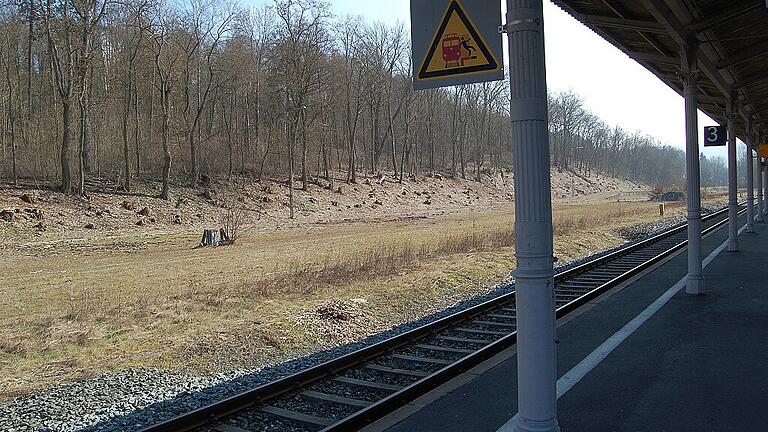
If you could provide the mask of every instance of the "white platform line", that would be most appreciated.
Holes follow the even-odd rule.
[[[674,285],[632,320],[610,337],[583,360],[560,378],[557,382],[557,399],[561,398],[607,357],[614,350],[654,315],[676,295],[686,284],[686,277],[684,277]],[[721,253],[728,247],[728,239],[703,260],[702,267],[705,268]],[[497,432],[511,432],[518,415],[515,415],[512,419],[500,428]],[[739,236],[743,233],[747,226],[739,229]]]

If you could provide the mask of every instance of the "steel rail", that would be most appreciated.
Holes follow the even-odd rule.
[[[143,428],[139,432],[186,432],[205,426],[293,391],[308,384],[330,377],[401,347],[507,305],[514,304],[515,292],[510,292],[419,327],[255,388],[242,393],[157,424]],[[370,405],[324,428],[321,432],[354,430],[369,424],[515,344],[517,333],[513,331],[449,365]],[[688,223],[680,223],[655,236],[620,248],[612,252],[558,273],[555,277],[556,284],[607,264],[629,254],[649,247],[677,234],[684,233]],[[558,319],[564,316],[686,246],[685,240],[639,264],[564,305],[557,308],[556,312]],[[728,207],[703,217],[703,221],[708,221],[728,213]],[[726,218],[703,230],[704,234],[714,231],[728,222]]]

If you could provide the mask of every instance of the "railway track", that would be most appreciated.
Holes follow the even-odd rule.
[[[380,418],[516,343],[516,315],[514,291],[383,341],[259,387],[225,400],[142,430],[142,432],[198,431],[213,432],[281,432],[290,431],[323,432],[356,430]],[[680,224],[658,235],[561,272],[555,276],[555,296],[558,318],[565,316],[593,299],[686,246],[687,224]],[[703,217],[703,233],[709,233],[727,222],[727,208]]]

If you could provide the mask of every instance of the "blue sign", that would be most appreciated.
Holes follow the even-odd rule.
[[[704,128],[704,147],[712,147],[725,146],[727,143],[728,135],[726,126],[709,126]]]

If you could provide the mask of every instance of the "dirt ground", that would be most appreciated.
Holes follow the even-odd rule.
[[[0,291],[0,400],[32,392],[51,384],[89,377],[101,372],[137,366],[158,367],[202,373],[257,367],[353,341],[429,314],[486,291],[507,277],[513,266],[514,208],[508,179],[494,187],[478,187],[477,183],[444,179],[429,179],[418,182],[344,185],[342,193],[323,191],[298,192],[299,214],[293,222],[284,217],[284,191],[276,183],[250,185],[235,195],[246,206],[266,204],[246,235],[235,246],[195,249],[201,228],[217,224],[222,185],[208,199],[183,190],[180,208],[149,197],[94,194],[87,201],[50,192],[2,190],[0,208],[21,208],[12,222],[0,221],[3,244],[0,255],[4,278]],[[613,179],[587,180],[554,175],[556,252],[561,262],[588,255],[625,242],[614,230],[658,218],[658,204],[649,202],[641,186]],[[672,204],[667,214],[683,214],[683,204]],[[44,213],[41,220],[25,208],[38,208]],[[24,194],[34,194],[31,204],[19,198]],[[41,221],[47,222],[44,230],[34,226]],[[710,200],[723,200],[717,193]],[[181,213],[181,224],[173,221]],[[139,214],[147,206],[149,214]]]
[[[266,180],[254,182],[243,179],[215,182],[199,189],[173,188],[171,202],[158,199],[160,183],[138,182],[133,193],[120,192],[109,186],[98,185],[102,193],[91,192],[87,199],[67,196],[48,190],[0,188],[0,209],[14,214],[11,221],[0,219],[0,243],[4,248],[56,240],[74,240],[83,239],[101,241],[107,237],[127,235],[188,234],[219,225],[225,207],[243,208],[248,215],[250,232],[268,232],[340,223],[401,220],[437,216],[457,211],[477,211],[513,201],[514,180],[511,174],[483,177],[483,184],[468,180],[444,178],[440,176],[420,178],[416,181],[406,178],[402,184],[390,177],[363,178],[355,185],[336,180],[331,191],[326,181],[320,186],[311,183],[308,191],[301,190],[301,181],[296,182],[294,219],[289,219],[288,190],[286,183]],[[602,192],[639,191],[646,188],[631,182],[603,176],[587,177],[567,171],[562,173],[552,170],[553,199],[582,196]]]

